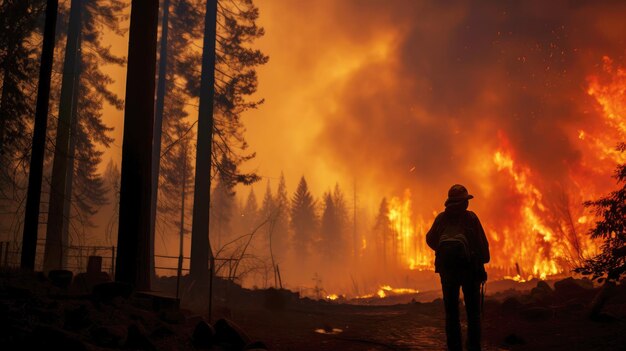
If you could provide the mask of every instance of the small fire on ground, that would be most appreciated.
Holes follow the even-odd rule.
[[[406,288],[393,288],[389,285],[383,285],[379,287],[376,293],[367,294],[363,295],[356,296],[355,299],[385,298],[385,297],[397,295],[416,294],[420,292],[416,289]],[[330,294],[326,296],[327,300],[331,301],[335,301],[341,299],[345,299],[345,295]]]

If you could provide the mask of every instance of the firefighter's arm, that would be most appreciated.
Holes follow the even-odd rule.
[[[490,261],[490,257],[489,246],[487,238],[485,232],[479,219],[476,215],[474,215],[475,219],[476,227],[480,243],[481,252],[483,260],[483,263],[487,263]]]
[[[435,219],[430,229],[427,233],[426,236],[426,240],[427,244],[432,250],[436,250],[439,241],[440,233],[439,227],[440,227],[441,218],[441,214],[439,214]]]

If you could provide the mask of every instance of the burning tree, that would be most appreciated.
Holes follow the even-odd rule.
[[[619,189],[600,199],[586,202],[586,206],[594,207],[599,218],[594,227],[590,232],[592,238],[602,239],[601,252],[591,259],[587,259],[583,265],[574,270],[580,273],[592,276],[592,279],[602,282],[614,282],[618,280],[626,274],[626,163],[617,166],[615,177],[623,186]],[[616,150],[622,153],[626,152],[626,143],[620,143]]]

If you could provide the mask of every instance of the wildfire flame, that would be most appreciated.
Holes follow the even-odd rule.
[[[600,132],[582,129],[575,131],[571,138],[580,142],[582,158],[581,165],[567,169],[567,190],[563,191],[567,200],[562,204],[550,197],[546,197],[545,192],[555,187],[534,173],[532,168],[515,158],[515,150],[511,149],[505,135],[500,138],[504,141],[491,154],[491,164],[485,168],[483,183],[490,183],[495,179],[510,183],[509,197],[516,201],[509,210],[510,220],[500,220],[493,224],[491,218],[482,219],[491,245],[492,260],[489,267],[498,267],[510,273],[503,275],[513,280],[521,282],[536,278],[544,279],[549,276],[569,272],[577,262],[596,253],[599,245],[586,234],[596,218],[582,205],[584,201],[597,198],[606,192],[602,185],[594,184],[590,174],[607,175],[612,173],[616,163],[626,163],[626,155],[615,150],[615,145],[626,137],[626,70],[616,66],[610,58],[604,56],[601,74],[588,77],[589,86],[586,92],[597,101],[603,121],[609,128],[603,128]],[[411,269],[432,268],[434,256],[432,251],[425,245],[425,230],[430,224],[416,217],[412,210],[411,193],[406,189],[403,198],[395,197],[390,200],[388,216],[394,234],[396,258],[401,267]],[[383,297],[386,291],[382,286],[377,293]]]
[[[387,216],[390,222],[390,226],[394,234],[394,246],[397,250],[398,259],[401,265],[406,267],[412,270],[425,267],[431,266],[434,258],[434,253],[425,245],[425,235],[423,221],[419,226],[414,223],[412,208],[411,193],[407,188],[402,199],[398,197],[394,197],[390,200],[389,207],[389,211]]]

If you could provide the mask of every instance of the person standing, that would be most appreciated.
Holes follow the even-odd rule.
[[[481,328],[480,324],[481,286],[488,278],[484,266],[490,260],[489,245],[484,231],[478,216],[473,212],[468,210],[469,200],[473,198],[463,185],[455,184],[448,190],[448,197],[445,203],[445,211],[438,214],[426,236],[426,241],[429,247],[435,251],[435,272],[440,273],[446,318],[446,327],[447,345],[449,351],[462,351],[462,339],[459,315],[459,292],[462,287],[468,322],[468,330],[467,347],[469,351],[479,351],[481,347]]]

